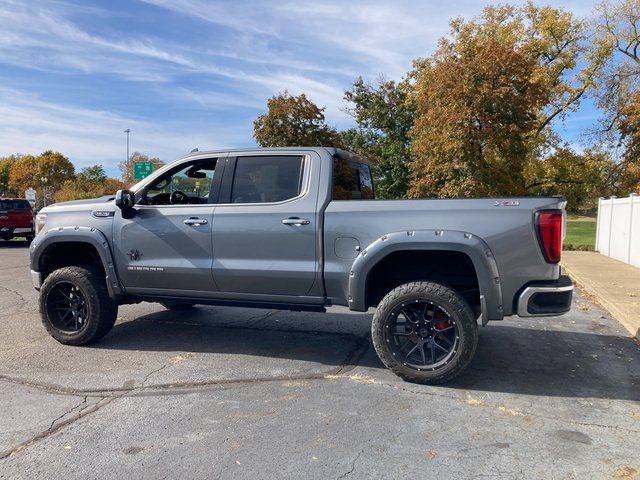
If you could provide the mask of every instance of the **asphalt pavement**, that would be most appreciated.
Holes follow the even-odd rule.
[[[29,284],[27,244],[21,242],[0,242],[0,478],[319,478],[481,478],[530,479],[636,478],[640,473],[640,347],[616,321],[578,292],[570,315],[540,319],[509,318],[481,329],[477,356],[468,371],[453,383],[441,387],[405,383],[382,366],[369,343],[370,315],[335,308],[324,314],[201,306],[190,312],[171,313],[159,305],[146,303],[121,307],[116,327],[100,343],[86,348],[58,345],[42,328],[37,310],[37,294]]]

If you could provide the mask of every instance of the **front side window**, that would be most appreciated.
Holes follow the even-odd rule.
[[[333,170],[333,192],[332,199],[339,200],[374,199],[374,194],[373,185],[370,167],[366,164],[352,161],[342,158],[335,158]]]
[[[231,203],[267,203],[284,201],[297,197],[302,191],[303,166],[303,156],[248,156],[237,158],[231,196]]]
[[[204,204],[208,203],[215,171],[216,159],[207,159],[191,162],[167,173],[158,178],[146,189],[143,202],[148,205],[197,204]]]

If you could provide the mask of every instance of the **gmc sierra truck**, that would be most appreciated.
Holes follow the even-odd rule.
[[[338,149],[309,147],[194,152],[161,168],[137,184],[110,197],[54,204],[42,210],[35,221],[38,233],[30,247],[31,275],[34,286],[40,291],[40,310],[44,326],[59,343],[78,345],[97,341],[113,328],[119,304],[155,301],[174,311],[204,304],[324,312],[327,306],[341,305],[360,312],[376,307],[372,323],[372,342],[383,363],[404,380],[423,383],[444,383],[462,372],[475,354],[479,326],[512,315],[526,317],[564,314],[570,309],[573,285],[560,269],[565,200],[561,197],[400,200],[375,200],[370,164],[366,159]]]

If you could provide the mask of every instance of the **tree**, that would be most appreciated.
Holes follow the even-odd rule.
[[[608,176],[608,181],[619,196],[639,191],[640,183],[639,173],[640,153],[640,0],[621,0],[617,3],[602,2],[597,8],[597,15],[594,22],[594,43],[606,58],[604,68],[599,72],[597,88],[597,104],[603,112],[599,128],[594,135],[596,143],[607,145],[616,155],[616,164]]]
[[[340,138],[336,130],[325,123],[324,108],[320,108],[303,94],[294,97],[285,91],[270,98],[267,102],[267,112],[258,116],[254,122],[254,137],[257,143],[263,147],[312,146],[339,146]]]
[[[125,160],[119,163],[119,167],[121,174],[121,178],[124,184],[130,186],[136,183],[134,176],[134,163],[138,161],[148,161],[148,156],[136,151]]]
[[[567,210],[572,213],[576,213],[584,209],[592,211],[596,204],[596,199],[603,194],[611,191],[611,186],[607,184],[607,178],[614,165],[613,160],[606,153],[593,150],[588,150],[581,154],[577,153],[569,147],[565,146],[558,149],[551,155],[543,159],[528,163],[524,173],[527,179],[527,193],[534,195],[563,195],[567,200]]]
[[[10,187],[9,179],[10,171],[14,161],[20,157],[17,155],[11,155],[0,159],[0,196],[13,196],[18,194]]]
[[[104,169],[101,165],[96,164],[91,166],[85,167],[78,173],[76,179],[80,183],[91,184],[95,184],[102,183],[106,179],[106,175]]]
[[[13,192],[14,194],[21,195],[27,188],[38,188],[42,185],[38,176],[39,171],[38,164],[38,158],[32,155],[23,155],[12,162],[9,173],[9,187]]]
[[[597,7],[597,16],[594,23],[594,42],[606,58],[606,62],[598,77],[598,105],[604,112],[602,123],[601,137],[610,141],[613,146],[626,146],[625,140],[629,139],[629,130],[624,128],[622,124],[633,108],[632,105],[638,103],[637,95],[640,90],[640,0],[622,0],[615,5],[605,1]]]
[[[99,197],[105,195],[115,194],[117,190],[125,188],[124,183],[117,179],[107,177],[101,165],[93,165],[82,169],[76,176],[75,180],[67,180],[64,184],[61,189],[57,191],[55,201],[65,201],[79,199]]]
[[[9,173],[9,188],[16,194],[21,196],[26,189],[33,188],[41,192],[46,188],[48,193],[52,198],[55,197],[55,192],[63,186],[66,181],[75,179],[75,169],[73,165],[65,156],[58,152],[54,152],[49,150],[36,157],[32,155],[23,155],[12,161]],[[38,202],[42,202],[42,197],[40,194]],[[41,179],[46,178],[46,183]]]
[[[366,83],[360,76],[354,83],[352,88],[345,92],[344,97],[351,105],[348,111],[357,123],[357,128],[349,129],[341,133],[343,143],[348,149],[368,157],[372,162],[372,168],[377,187],[377,195],[381,198],[406,198],[408,186],[410,151],[411,140],[409,134],[414,121],[415,107],[410,94],[411,85],[408,79],[398,83],[380,78],[373,84]]]
[[[49,150],[44,152],[37,158],[38,170],[38,175],[42,178],[46,178],[47,187],[49,191],[53,196],[58,189],[63,185],[65,181],[75,179],[75,168],[68,158],[58,152]]]
[[[149,158],[148,155],[136,151],[130,155],[129,159],[124,161],[120,162],[119,167],[121,174],[122,182],[127,186],[133,186],[137,181],[134,175],[134,164],[137,162],[151,162],[156,170],[158,168],[165,164],[162,160],[156,157]]]
[[[540,151],[553,147],[554,137],[551,131],[553,121],[575,108],[586,91],[592,86],[595,73],[600,67],[600,57],[585,48],[586,30],[584,24],[565,11],[548,7],[538,7],[529,2],[524,7],[502,6],[485,8],[480,18],[468,22],[458,19],[452,21],[450,37],[441,39],[438,49],[431,57],[417,61],[414,67],[416,116],[411,134],[413,140],[412,149],[410,196],[485,196],[526,194],[525,165],[537,159]],[[572,74],[579,62],[587,62],[587,66],[577,74]]]
[[[626,196],[632,193],[640,193],[640,162],[628,162],[624,169],[618,169],[619,174],[615,178],[615,184],[614,191],[617,196]]]

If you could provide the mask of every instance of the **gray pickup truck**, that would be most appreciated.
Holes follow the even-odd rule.
[[[171,310],[181,310],[204,304],[325,312],[327,306],[342,305],[361,313],[376,306],[372,324],[372,341],[383,363],[404,380],[423,383],[447,382],[464,370],[475,354],[479,324],[516,314],[523,317],[563,314],[570,309],[573,285],[559,270],[566,202],[560,197],[477,199],[375,200],[370,164],[366,159],[338,149],[312,147],[195,152],[166,165],[137,184],[110,197],[56,204],[43,209],[36,218],[38,234],[31,245],[31,277],[40,294],[41,319],[52,337],[65,344],[78,345],[96,341],[112,330],[119,305],[143,301],[158,302]]]

